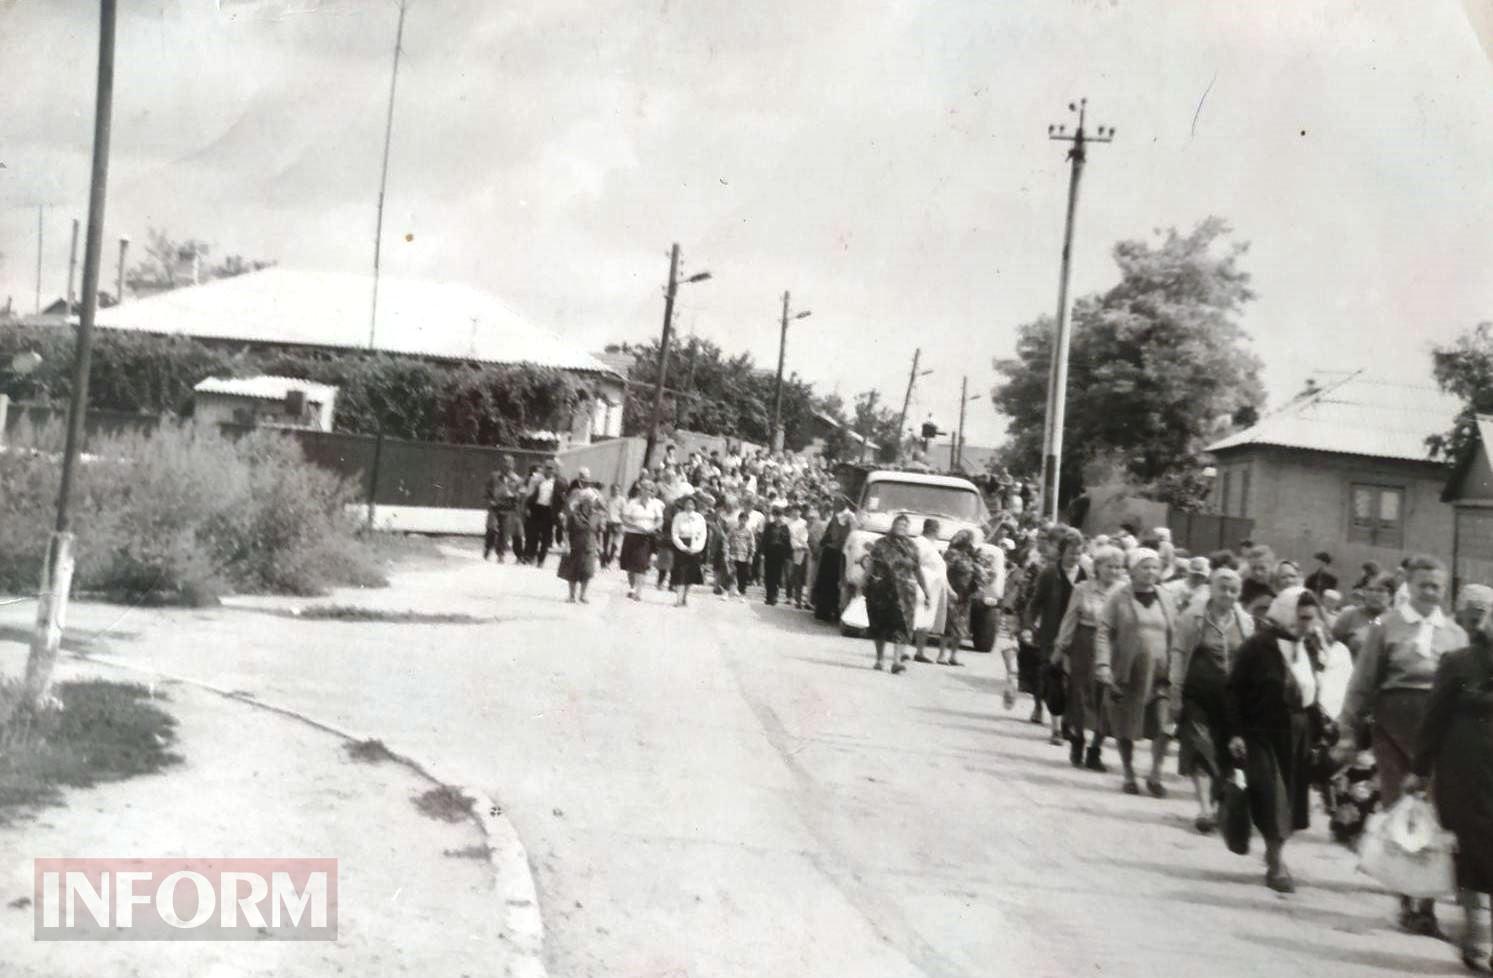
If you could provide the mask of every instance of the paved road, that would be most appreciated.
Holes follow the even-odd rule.
[[[1391,900],[1352,871],[1351,857],[1315,828],[1288,851],[1302,892],[1284,899],[1263,888],[1262,866],[1190,831],[1191,806],[1175,777],[1171,801],[1123,796],[1117,778],[1072,770],[1041,729],[1000,708],[998,657],[969,654],[966,670],[919,666],[900,678],[870,670],[870,643],[841,639],[796,610],[721,602],[705,593],[685,610],[651,590],[642,604],[626,601],[616,573],[599,580],[590,606],[568,606],[552,570],[487,565],[469,556],[400,576],[394,589],[338,598],[375,607],[497,616],[497,623],[442,625],[297,621],[262,610],[129,613],[85,607],[74,616],[84,627],[113,626],[115,652],[297,704],[353,728],[385,730],[400,744],[469,772],[504,803],[530,850],[549,928],[548,960],[556,978],[639,976],[812,976],[858,978],[1199,974],[1346,976],[1460,973],[1452,947],[1391,932]]]

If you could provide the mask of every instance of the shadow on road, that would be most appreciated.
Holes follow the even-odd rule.
[[[864,671],[869,672],[873,671],[871,667],[873,659],[869,657],[863,660],[838,660],[818,657],[804,656],[788,656],[788,658],[808,663],[858,671]]]
[[[1284,904],[1272,894],[1257,900],[1221,894],[1212,891],[1192,889],[1165,894],[1163,898],[1191,905],[1200,904],[1226,909],[1270,914],[1286,908],[1292,918],[1341,933],[1366,934],[1385,928],[1384,921],[1379,918],[1348,914],[1316,907],[1305,906],[1298,902]]]
[[[1199,866],[1171,864],[1113,858],[1092,860],[1095,864],[1111,865],[1169,877],[1190,879],[1198,882],[1235,884],[1262,888],[1263,871],[1256,871],[1256,865],[1263,867],[1262,859],[1253,856],[1241,857],[1240,864],[1249,867],[1238,872],[1226,872]],[[1391,899],[1381,888],[1373,885],[1313,880],[1297,880],[1302,890],[1313,889],[1345,895],[1368,895]],[[1286,862],[1290,862],[1289,847],[1286,851]]]
[[[817,621],[809,612],[782,605],[768,606],[758,601],[752,601],[750,607],[755,620],[775,629],[796,634],[820,636],[828,640],[842,641],[848,644],[856,641],[839,635],[838,630],[833,626]],[[863,640],[865,647],[869,648],[870,644],[868,640]]]
[[[1376,947],[1357,951],[1334,944],[1317,944],[1268,934],[1236,933],[1240,939],[1293,954],[1304,955],[1335,963],[1350,962],[1378,973],[1409,975],[1461,975],[1469,972],[1453,959],[1454,951],[1447,944],[1426,940],[1428,949],[1440,948],[1446,959],[1390,953]]]
[[[108,630],[92,632],[83,630],[65,629],[60,647],[65,651],[84,653],[98,650],[94,644],[101,640],[129,641],[139,638],[138,633]],[[34,629],[16,625],[0,625],[0,642],[8,642],[29,647]]]

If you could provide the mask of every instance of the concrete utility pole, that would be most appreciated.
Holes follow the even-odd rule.
[[[63,631],[74,566],[73,543],[68,510],[84,432],[90,370],[92,335],[97,306],[110,144],[117,0],[101,0],[95,119],[89,208],[85,245],[82,307],[75,349],[75,358],[55,523],[44,562],[35,629],[28,658],[19,707],[34,714],[44,709]],[[0,727],[11,717],[0,715]]]
[[[780,452],[783,448],[784,438],[781,422],[782,393],[785,362],[786,335],[789,322],[790,293],[786,290],[783,294],[780,339],[780,349],[777,370],[771,437],[772,449]],[[805,310],[791,317],[792,320],[801,320],[811,316],[811,311]]]
[[[896,457],[900,459],[902,451],[905,424],[912,394],[917,378],[931,373],[931,370],[917,371],[920,360],[920,347],[915,352],[902,408],[899,417],[897,433]]]
[[[1070,142],[1072,146],[1067,155],[1071,165],[1060,276],[1058,307],[1049,377],[1044,440],[1042,486],[1043,499],[1048,516],[1055,521],[1059,514],[1060,467],[1065,411],[1069,348],[1068,299],[1072,246],[1077,198],[1088,142],[1111,142],[1116,131],[1111,127],[1098,127],[1096,136],[1088,135],[1085,128],[1086,98],[1069,104],[1069,110],[1078,114],[1077,130],[1069,135],[1065,125],[1049,125],[1049,139]]]
[[[951,447],[951,469],[956,470],[962,469],[964,448],[964,435],[967,403],[981,399],[982,394],[968,395],[967,390],[967,375],[961,380],[961,396],[957,434]]]
[[[67,313],[70,317],[74,310],[74,299],[75,293],[74,289],[77,259],[77,254],[80,226],[78,219],[74,218],[72,224],[68,280],[66,296]]]
[[[126,258],[130,240],[129,236],[121,235],[119,239],[119,251],[117,271],[115,305],[121,304],[124,298],[125,278]]]

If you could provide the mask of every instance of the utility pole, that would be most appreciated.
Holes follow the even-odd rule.
[[[900,459],[902,450],[904,428],[914,386],[918,377],[928,375],[932,370],[918,371],[918,367],[920,360],[920,347],[915,352],[902,408],[900,412],[896,437],[897,441],[896,450],[897,458]]]
[[[1060,467],[1065,411],[1070,335],[1068,319],[1068,297],[1076,206],[1088,142],[1111,142],[1116,131],[1111,127],[1098,126],[1097,135],[1091,136],[1086,132],[1086,98],[1076,103],[1069,103],[1069,110],[1078,114],[1077,130],[1069,135],[1065,125],[1049,125],[1049,139],[1073,144],[1067,155],[1071,166],[1061,263],[1058,306],[1049,376],[1043,456],[1042,490],[1044,506],[1050,518],[1057,521],[1059,514]]]
[[[130,240],[128,236],[122,235],[119,239],[119,252],[116,283],[116,294],[115,301],[116,305],[122,304],[124,297],[125,279],[126,257]]]
[[[781,451],[784,443],[784,435],[781,422],[781,413],[787,327],[790,321],[789,307],[790,303],[790,293],[786,290],[783,294],[780,336],[780,347],[776,378],[772,428],[770,438],[773,451]],[[800,320],[812,315],[811,311],[804,310],[790,318]]]
[[[70,317],[74,310],[74,291],[80,223],[78,219],[74,218],[72,224],[68,280],[66,296],[67,313]]]
[[[42,309],[41,289],[42,285],[44,235],[44,216],[45,204],[38,205],[38,215],[37,230],[38,234],[36,280],[35,293],[35,313],[40,316]]]
[[[408,4],[407,0],[400,0],[393,54],[383,147],[379,189],[377,198],[368,348],[371,356],[376,349],[376,333],[380,277],[382,231],[398,74],[402,50],[402,39]],[[384,442],[384,425],[382,405],[375,405],[377,424],[376,440],[370,470],[367,504],[366,524],[370,532],[375,526],[376,502]]]
[[[665,295],[665,307],[653,403],[645,449],[643,464],[645,470],[650,466],[656,443],[661,416],[669,352],[672,339],[673,308],[678,287],[681,283],[679,279],[680,248],[677,242],[671,246],[669,275]],[[711,273],[706,271],[695,274],[684,280],[684,285],[705,281],[711,278]]]
[[[951,441],[950,456],[950,472],[958,470],[958,460],[961,453],[961,445],[963,436],[967,398],[967,374],[961,380],[961,391],[958,428],[957,433]]]
[[[100,24],[94,133],[89,206],[84,258],[82,307],[76,341],[74,366],[55,523],[44,562],[35,629],[30,648],[19,707],[34,715],[44,709],[61,640],[74,565],[73,544],[68,509],[84,431],[91,360],[92,333],[96,314],[110,146],[117,0],[100,0]],[[10,716],[0,715],[0,728],[10,720]]]

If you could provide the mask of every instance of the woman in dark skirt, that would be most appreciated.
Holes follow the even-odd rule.
[[[708,542],[708,528],[705,518],[696,511],[696,499],[693,495],[682,497],[677,504],[677,511],[670,525],[670,540],[673,557],[670,576],[670,590],[678,593],[676,606],[686,606],[690,586],[704,583],[702,570],[703,554]]]
[[[900,513],[894,520],[888,533],[875,542],[864,559],[867,563],[864,590],[869,627],[867,631],[875,646],[876,658],[873,669],[882,670],[885,645],[889,642],[893,645],[891,672],[897,674],[904,671],[905,645],[910,642],[919,594],[925,604],[930,602],[929,590],[923,576],[918,549],[910,534],[910,517]]]
[[[816,619],[828,623],[838,623],[842,607],[841,590],[845,567],[845,546],[856,525],[853,507],[847,502],[830,521],[824,533],[817,556],[815,577],[811,590],[811,597]]]
[[[1102,708],[1102,699],[1094,683],[1094,654],[1096,629],[1107,597],[1125,580],[1124,552],[1117,547],[1105,545],[1092,555],[1095,576],[1078,584],[1074,589],[1054,642],[1053,660],[1062,666],[1067,676],[1067,709],[1063,716],[1063,730],[1070,744],[1070,761],[1073,766],[1104,773],[1107,769],[1102,759],[1102,747],[1108,733]],[[1085,750],[1085,735],[1092,737]]]
[[[1018,649],[1019,687],[1033,695],[1034,705],[1030,723],[1043,724],[1044,684],[1044,666],[1052,659],[1062,622],[1076,587],[1087,578],[1079,562],[1084,542],[1081,533],[1068,527],[1057,527],[1043,546],[1043,567],[1036,577],[1023,618],[1023,646]],[[1061,746],[1064,730],[1060,716],[1053,716],[1050,742],[1055,746]]]
[[[1169,683],[1171,690],[1180,692],[1180,702],[1174,705],[1179,748],[1178,773],[1192,779],[1200,811],[1193,824],[1200,833],[1211,833],[1217,825],[1216,811],[1223,783],[1231,768],[1227,753],[1227,682],[1236,651],[1254,632],[1253,620],[1237,605],[1243,582],[1236,571],[1221,567],[1210,576],[1208,602],[1182,611],[1170,656]]]
[[[569,544],[567,552],[560,563],[558,576],[569,583],[569,603],[588,603],[586,591],[598,568],[601,549],[601,540],[606,518],[606,505],[595,488],[588,486],[574,493],[567,502],[565,515],[566,533]]]
[[[633,496],[623,508],[623,539],[619,563],[628,576],[628,599],[641,601],[640,590],[649,571],[653,553],[655,536],[663,521],[663,504],[655,497],[653,483],[646,481],[639,483]]]
[[[1226,700],[1230,756],[1245,771],[1251,819],[1266,845],[1266,885],[1280,893],[1294,893],[1294,881],[1283,859],[1283,847],[1294,832],[1309,827],[1310,760],[1315,726],[1322,722],[1317,704],[1318,675],[1322,666],[1306,638],[1320,627],[1320,610],[1315,594],[1298,585],[1277,595],[1255,633],[1239,647],[1228,681]]]
[[[1493,606],[1493,589],[1479,585],[1466,585],[1457,596],[1461,608],[1481,607],[1483,622],[1471,630],[1470,647],[1444,655],[1439,662],[1420,731],[1411,776],[1403,786],[1409,791],[1422,790],[1426,779],[1432,779],[1432,793],[1442,825],[1457,836],[1456,869],[1459,896],[1466,920],[1462,946],[1463,961],[1472,970],[1488,970],[1488,955],[1476,942],[1480,894],[1493,894],[1493,645],[1486,631],[1488,610]]]

